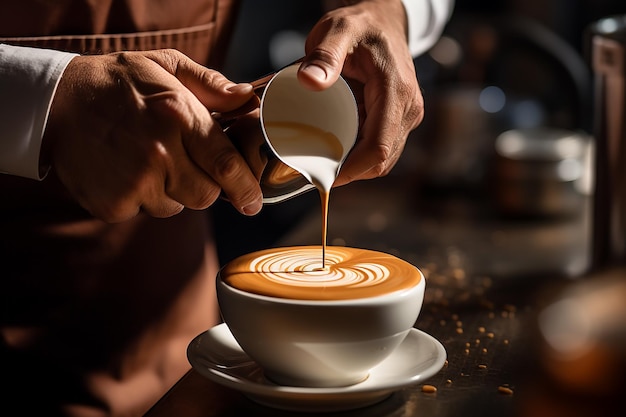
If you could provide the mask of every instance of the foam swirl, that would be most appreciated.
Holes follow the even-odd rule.
[[[232,261],[221,270],[220,276],[226,283],[242,290],[270,296],[285,298],[318,300],[361,298],[383,294],[411,287],[417,284],[421,278],[420,272],[412,265],[389,254],[363,249],[331,246],[326,249],[326,266],[322,269],[321,246],[298,246],[265,250],[245,255]]]

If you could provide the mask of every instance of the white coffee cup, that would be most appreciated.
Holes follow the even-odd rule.
[[[391,255],[354,248],[327,247],[327,264],[344,262],[339,258],[353,257],[359,261],[339,272],[340,278],[354,281],[356,275],[350,272],[361,268],[367,276],[360,284],[353,285],[346,296],[336,297],[331,286],[338,282],[336,275],[328,277],[308,260],[308,271],[297,273],[295,278],[311,286],[306,295],[314,298],[326,290],[331,299],[305,299],[292,295],[288,298],[264,295],[237,284],[241,289],[229,284],[225,275],[250,274],[241,276],[254,284],[263,279],[278,283],[285,278],[281,274],[284,267],[273,261],[268,262],[272,257],[285,259],[294,268],[297,251],[319,251],[319,246],[270,249],[249,254],[232,261],[219,272],[217,279],[217,293],[222,317],[240,346],[263,370],[267,379],[280,385],[314,387],[339,387],[358,383],[366,379],[370,370],[387,358],[404,339],[416,322],[423,303],[425,280],[419,269]],[[384,289],[384,283],[377,276],[389,281],[390,286],[398,276],[399,271],[412,281],[398,289]],[[327,290],[315,286],[316,281],[327,280]],[[382,288],[368,292],[365,288],[371,283],[371,288]],[[254,264],[249,271],[247,264],[250,260]],[[367,259],[374,259],[371,265],[367,265]]]

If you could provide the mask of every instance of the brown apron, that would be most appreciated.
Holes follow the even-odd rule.
[[[107,224],[93,218],[67,196],[61,184],[52,173],[42,182],[0,174],[0,376],[4,387],[0,392],[1,407],[19,415],[116,416],[138,416],[145,412],[190,366],[186,358],[186,346],[194,336],[215,324],[218,318],[214,289],[214,281],[218,263],[207,211],[186,211],[167,219],[157,219],[142,215],[121,224]],[[17,0],[0,3],[0,42],[53,48],[84,53],[105,53],[110,51],[161,48],[176,48],[200,63],[216,67],[223,57],[226,37],[233,25],[236,10],[232,1],[202,0],[170,1],[130,0],[60,0],[56,1]]]

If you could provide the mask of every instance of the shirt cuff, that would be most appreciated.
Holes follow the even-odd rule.
[[[408,27],[408,43],[411,54],[416,57],[429,50],[437,41],[440,37],[446,24],[450,18],[454,7],[454,0],[402,0],[407,15]]]
[[[66,67],[76,54],[38,48],[22,47],[0,44],[0,114],[0,172],[40,180],[46,175],[48,168],[40,166],[40,153],[43,135],[53,98],[60,79]]]

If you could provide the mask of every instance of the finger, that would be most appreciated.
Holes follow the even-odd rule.
[[[260,181],[268,161],[267,153],[265,152],[266,142],[262,132],[259,128],[259,119],[258,110],[237,118],[235,123],[225,131],[229,138],[244,158],[257,180]]]
[[[221,192],[221,188],[214,180],[192,163],[186,163],[188,158],[180,158],[175,170],[170,171],[171,175],[167,176],[164,187],[166,195],[188,208],[196,210],[202,210],[207,208],[213,204],[219,197]]]
[[[253,86],[247,83],[235,83],[219,72],[205,67],[195,62],[180,52],[172,50],[149,51],[148,57],[172,74],[187,88],[194,94],[203,105],[212,111],[225,112],[234,110],[248,102],[254,95]]]
[[[362,163],[362,159],[358,159],[358,156],[354,159],[355,163],[348,163],[344,164],[334,186],[339,186],[344,185],[353,181],[378,178],[389,174],[399,159],[401,151],[398,151],[395,155],[382,160],[372,158],[372,164]]]
[[[73,194],[79,204],[89,212],[93,216],[109,224],[124,222],[136,216],[140,210],[140,204],[133,200],[117,199],[115,195],[102,192],[96,197],[83,193],[73,191]]]
[[[136,212],[141,211],[153,217],[161,218],[165,218],[173,216],[179,213],[185,208],[184,204],[169,196],[165,191],[164,187],[165,181],[162,174],[158,174],[154,171],[153,175],[148,176],[146,180],[141,183],[139,192],[132,194],[137,198],[142,199],[135,202]]]
[[[185,184],[194,182],[197,188],[193,194],[200,197],[192,203],[196,208],[210,203],[216,199],[216,185],[225,192],[237,210],[247,215],[254,215],[261,209],[262,201],[260,186],[244,160],[218,124],[214,122],[209,113],[187,89],[175,93],[165,92],[146,97],[146,101],[159,115],[177,121],[173,124],[175,131],[160,135],[164,138],[160,147],[170,160],[176,161],[176,165],[171,165],[166,170],[171,186],[167,191],[181,199],[186,198],[183,191]],[[196,172],[190,163],[194,164],[209,177],[213,182],[207,180]],[[179,141],[182,145],[182,150],[176,147]],[[193,178],[192,182],[184,178]]]
[[[170,161],[167,165],[167,176],[164,181],[164,192],[168,197],[186,207],[197,210],[203,210],[210,206],[219,198],[221,191],[220,185],[190,159],[184,147],[178,142],[180,146],[176,146],[170,151],[171,155]]]
[[[188,153],[200,168],[209,175],[227,196],[233,206],[241,213],[247,215],[253,215],[258,213],[262,207],[262,194],[258,181],[248,166],[246,161],[226,135],[216,123],[209,128],[207,136],[192,134],[183,136],[184,146]]]
[[[245,160],[228,139],[217,141],[212,141],[212,146],[208,148],[213,162],[209,167],[209,174],[220,184],[222,189],[229,199],[232,205],[241,213],[247,215],[253,215],[258,213],[262,207],[262,193],[258,182],[255,176],[248,166]]]
[[[177,214],[184,209],[184,205],[174,199],[171,198],[164,192],[162,182],[158,183],[154,181],[145,180],[140,182],[139,189],[130,186],[126,193],[119,193],[120,190],[102,189],[97,197],[92,197],[85,199],[85,194],[76,194],[77,201],[95,217],[100,219],[107,223],[118,223],[126,221],[134,217],[142,211],[154,217],[164,218],[172,216]]]
[[[182,212],[185,206],[179,202],[164,195],[162,195],[153,201],[148,201],[141,205],[141,211],[144,212],[153,217],[160,218],[165,218],[173,216]]]
[[[219,198],[221,191],[220,185],[196,164],[190,158],[186,150],[182,145],[181,141],[173,143],[172,149],[168,149],[169,157],[166,166],[167,175],[164,181],[164,194],[173,200],[188,208],[198,210],[205,209],[210,206]]]
[[[211,143],[228,141],[218,124],[213,123],[208,113],[195,99],[189,92],[186,99],[180,99],[185,95],[173,95],[166,92],[148,97],[146,101],[155,112],[163,121],[168,119],[177,121],[168,128],[161,128],[159,134],[162,139],[159,146],[159,166],[163,166],[163,178],[162,183],[166,195],[183,205],[192,209],[205,209],[215,202],[221,193],[222,187],[218,179],[213,178],[210,174],[212,161],[211,148]]]
[[[357,143],[342,167],[334,186],[339,186],[344,185],[353,181],[377,178],[389,174],[395,164],[396,164],[402,153],[404,141],[398,140],[376,143],[368,146],[365,140]]]

